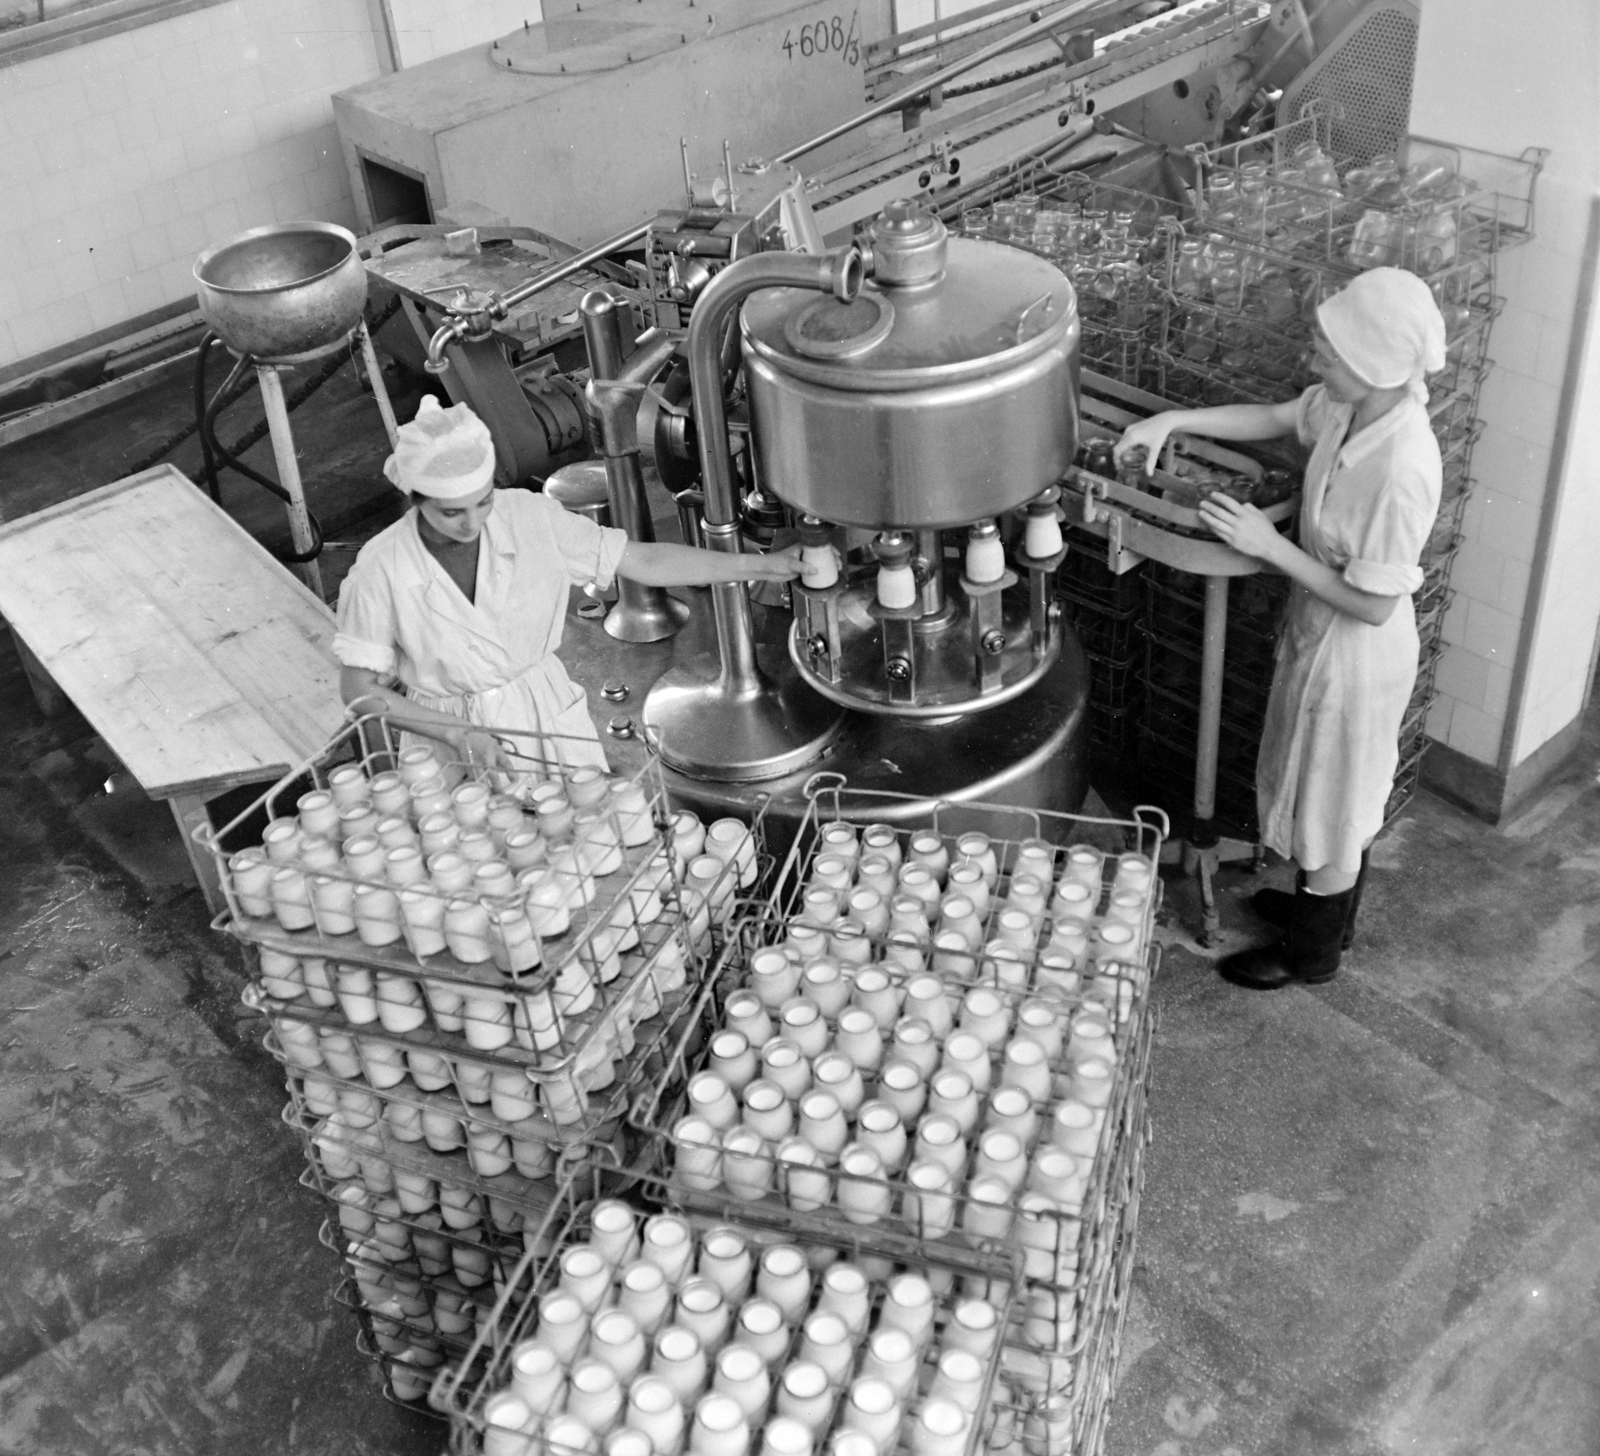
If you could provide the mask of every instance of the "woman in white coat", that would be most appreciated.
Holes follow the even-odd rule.
[[[673,544],[633,542],[622,530],[598,526],[538,492],[495,489],[493,443],[486,425],[463,403],[444,410],[429,396],[413,422],[403,426],[384,473],[412,502],[413,510],[364,545],[341,589],[334,653],[341,665],[341,693],[345,703],[388,714],[395,723],[445,740],[463,758],[512,775],[540,771],[537,762],[519,761],[518,751],[570,767],[607,764],[581,688],[571,681],[557,656],[571,585],[608,586],[616,575],[660,587],[753,579],[788,579],[799,575],[798,550],[768,555],[716,553]],[[493,728],[552,735],[535,750],[529,739],[494,736]]]
[[[1240,442],[1293,434],[1310,450],[1295,545],[1253,507],[1216,495],[1200,506],[1207,525],[1226,543],[1292,581],[1257,768],[1258,807],[1263,841],[1301,867],[1294,894],[1262,890],[1251,901],[1260,915],[1286,931],[1281,940],[1225,958],[1218,971],[1235,985],[1264,990],[1330,980],[1351,940],[1371,842],[1380,829],[1398,760],[1398,734],[1415,682],[1419,644],[1411,599],[1424,580],[1418,562],[1437,513],[1443,471],[1427,414],[1424,374],[1444,367],[1445,324],[1425,283],[1410,273],[1382,267],[1362,274],[1319,306],[1314,369],[1322,381],[1291,402],[1166,412],[1131,426],[1117,446],[1118,457],[1137,445],[1155,455],[1174,429]]]

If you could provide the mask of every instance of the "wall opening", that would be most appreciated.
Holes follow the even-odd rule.
[[[361,165],[373,231],[400,224],[427,224],[434,221],[426,184],[422,177],[362,156]]]

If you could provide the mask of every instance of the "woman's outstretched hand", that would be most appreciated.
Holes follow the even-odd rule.
[[[1148,466],[1153,466],[1173,429],[1171,412],[1164,412],[1134,422],[1128,426],[1121,437],[1113,446],[1113,459],[1120,469],[1129,451],[1143,449]]]
[[[1258,507],[1216,493],[1204,499],[1197,509],[1206,525],[1227,545],[1239,553],[1272,563],[1284,542],[1276,527]]]
[[[789,580],[801,576],[800,546],[796,545],[786,549],[763,554],[742,554],[738,559],[748,564],[748,569],[742,574],[748,580]]]

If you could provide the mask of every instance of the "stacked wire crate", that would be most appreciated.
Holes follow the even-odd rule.
[[[457,1450],[518,1456],[534,1447],[631,1454],[639,1430],[654,1432],[661,1392],[641,1387],[657,1375],[677,1392],[665,1442],[673,1449],[685,1428],[698,1456],[818,1451],[965,1456],[984,1450],[1089,1456],[1102,1450],[1129,1291],[1146,1145],[1157,862],[1167,826],[1159,811],[1117,821],[852,791],[833,776],[818,783],[770,902],[737,924],[661,1076],[633,1108],[634,1147],[621,1163],[590,1157],[563,1217],[530,1251],[473,1354],[483,1378],[441,1380],[435,1396],[453,1415]],[[575,1428],[556,1414],[611,1378],[577,1359],[585,1342],[604,1364],[618,1341],[635,1352],[615,1373],[628,1388]],[[741,1421],[716,1401],[750,1395]],[[630,1202],[595,1203],[606,1185]],[[627,1208],[659,1211],[640,1228]]]
[[[1420,558],[1425,580],[1413,598],[1420,644],[1417,684],[1400,729],[1398,768],[1385,817],[1395,815],[1416,791],[1450,595],[1449,583],[1470,491],[1472,450],[1484,427],[1477,411],[1483,382],[1491,366],[1488,341],[1502,302],[1496,291],[1496,256],[1533,236],[1534,188],[1543,153],[1511,158],[1416,137],[1407,137],[1393,158],[1364,159],[1361,168],[1326,155],[1326,122],[1315,113],[1262,139],[1196,155],[1202,211],[1189,234],[1164,233],[1161,258],[1153,269],[1160,321],[1153,357],[1159,393],[1183,404],[1286,401],[1309,385],[1315,306],[1366,267],[1392,264],[1415,272],[1427,282],[1447,322],[1447,367],[1429,378],[1428,411],[1445,469],[1440,509]],[[1194,701],[1198,702],[1199,674],[1192,675]]]
[[[747,827],[723,835],[691,865],[669,847],[666,801],[654,761],[624,779],[587,765],[583,745],[504,733],[516,756],[494,772],[454,759],[444,746],[396,733],[384,718],[365,718],[343,730],[316,759],[294,771],[209,839],[229,904],[218,925],[245,944],[255,973],[245,1001],[267,1019],[266,1046],[285,1068],[289,1099],[283,1115],[307,1153],[302,1182],[328,1205],[321,1238],[342,1260],[337,1297],[358,1315],[360,1347],[382,1363],[390,1397],[420,1403],[442,1367],[458,1367],[558,1196],[560,1164],[577,1149],[615,1138],[631,1093],[660,1071],[713,952],[712,917],[755,872],[756,841]]]
[[[1477,413],[1493,323],[1502,305],[1494,284],[1497,253],[1533,236],[1535,186],[1543,152],[1511,158],[1412,136],[1392,158],[1332,158],[1327,151],[1332,129],[1327,117],[1313,108],[1289,126],[1226,147],[1190,149],[1196,185],[1184,202],[1085,175],[1059,177],[1039,168],[1018,173],[1007,213],[962,213],[962,230],[1044,252],[1068,272],[1078,292],[1085,366],[1179,406],[1283,401],[1311,384],[1310,359],[1316,305],[1366,267],[1392,263],[1427,280],[1447,321],[1447,366],[1430,379],[1429,413],[1444,461],[1440,512],[1421,557],[1425,580],[1414,598],[1421,646],[1416,691],[1404,717],[1389,818],[1409,801],[1418,780],[1450,592],[1449,581],[1471,485],[1472,452],[1484,426]],[[1137,736],[1143,789],[1170,804],[1185,804],[1192,789],[1183,772],[1194,758],[1200,689],[1199,656],[1186,650],[1198,629],[1199,585],[1170,572],[1144,570],[1150,640],[1138,693]],[[1279,603],[1234,585],[1227,658],[1256,665],[1230,671],[1218,792],[1219,826],[1249,838],[1255,834],[1253,761],[1272,663],[1253,649],[1275,630]],[[1087,601],[1062,573],[1067,610],[1096,629],[1106,626],[1099,602]],[[1187,614],[1195,618],[1194,633],[1159,626]],[[1032,228],[1022,236],[1015,204],[1020,195]],[[1113,716],[1112,740],[1121,743],[1121,723]],[[1091,664],[1108,681],[1114,676],[1097,660]]]

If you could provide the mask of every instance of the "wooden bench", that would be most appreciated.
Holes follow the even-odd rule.
[[[163,465],[0,527],[0,605],[45,708],[51,687],[68,696],[149,796],[169,801],[206,900],[214,913],[224,907],[213,858],[193,838],[192,830],[208,820],[206,804],[229,789],[272,782],[317,752],[343,723],[331,611],[175,467]]]

